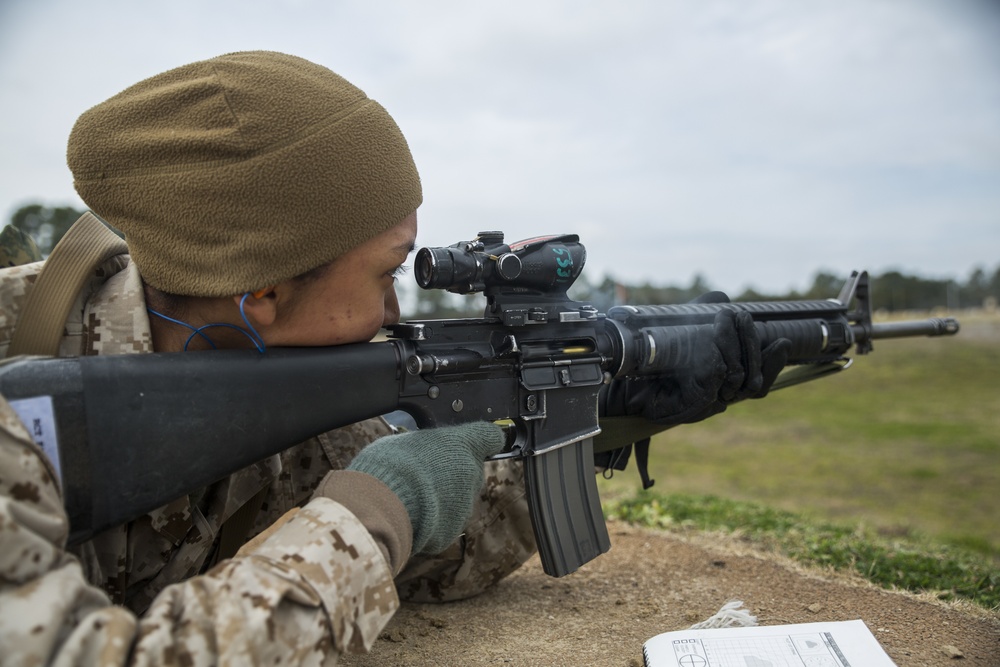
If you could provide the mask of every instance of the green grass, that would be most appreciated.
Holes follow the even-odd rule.
[[[797,522],[814,522],[816,526],[847,525],[850,531],[887,540],[904,540],[969,554],[992,567],[988,580],[995,587],[1000,565],[1000,315],[985,317],[960,316],[963,331],[955,338],[876,340],[874,353],[856,358],[853,367],[837,375],[776,392],[762,400],[741,403],[705,422],[673,429],[654,438],[650,456],[650,471],[659,492],[697,497],[711,496],[794,513]],[[634,494],[640,482],[633,467],[599,483],[602,499],[612,504]],[[901,582],[918,565],[899,562]],[[813,554],[818,562],[840,562],[840,556]],[[959,590],[950,584],[941,590]],[[881,554],[873,567],[880,568]]]
[[[942,599],[966,598],[988,609],[1000,609],[1000,573],[991,562],[976,554],[956,548],[910,538],[887,538],[861,526],[812,521],[794,513],[766,507],[759,504],[722,499],[714,496],[669,495],[641,492],[634,497],[606,504],[605,515],[652,528],[671,529],[680,528],[737,533],[756,545],[776,550],[796,560],[841,571],[850,570],[881,586],[915,592],[934,592]]]

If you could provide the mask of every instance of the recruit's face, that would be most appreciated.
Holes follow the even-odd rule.
[[[273,324],[267,328],[265,339],[269,346],[318,346],[370,341],[382,326],[398,322],[400,312],[395,289],[395,281],[409,253],[413,251],[417,232],[416,212],[398,224],[340,257],[313,277],[289,281],[281,285],[285,295]]]

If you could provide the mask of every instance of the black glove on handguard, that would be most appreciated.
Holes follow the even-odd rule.
[[[628,378],[615,380],[601,392],[601,417],[640,416],[667,427],[697,422],[722,412],[731,404],[745,399],[764,397],[787,362],[791,341],[779,338],[762,350],[752,317],[748,312],[723,309],[717,314],[713,327],[705,327],[699,341],[699,361],[696,366],[670,375],[651,378]],[[728,303],[730,299],[720,292],[710,292],[691,303]]]

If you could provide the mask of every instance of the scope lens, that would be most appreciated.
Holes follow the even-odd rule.
[[[435,260],[430,248],[425,247],[420,249],[417,253],[414,266],[415,276],[417,282],[419,286],[426,289],[432,287],[436,273],[435,268]]]
[[[415,259],[414,269],[417,282],[423,289],[443,289],[460,293],[479,291],[483,287],[473,287],[482,280],[480,265],[476,253],[449,247],[426,247],[419,250]]]

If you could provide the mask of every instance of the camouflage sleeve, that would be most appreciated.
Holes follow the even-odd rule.
[[[7,225],[0,232],[0,268],[22,265],[42,260],[41,253],[32,237],[23,231],[11,225]]]
[[[156,598],[148,612],[139,619],[123,607],[112,605],[106,594],[85,580],[78,560],[63,549],[69,526],[52,469],[7,403],[0,396],[0,648],[5,664],[251,664],[335,664],[338,653],[369,648],[398,605],[389,570],[374,540],[348,510],[328,499],[313,501],[249,554],[222,562],[209,573],[168,587]]]
[[[536,550],[524,486],[523,465],[518,460],[488,461],[485,470],[485,482],[464,532],[455,543],[438,555],[413,557],[395,580],[400,599],[417,602],[443,602],[463,599],[479,594],[520,567]]]
[[[152,664],[199,664],[198,654],[180,655],[182,650],[195,651],[215,645],[220,664],[318,664],[338,653],[367,651],[399,605],[389,568],[370,533],[342,505],[320,497],[296,513],[294,517],[249,553],[220,563],[210,573],[164,589],[141,621],[136,655],[146,654]]]

